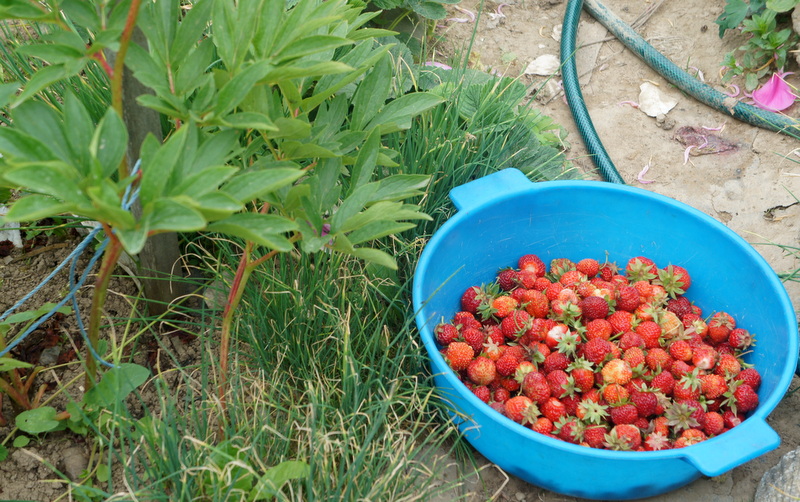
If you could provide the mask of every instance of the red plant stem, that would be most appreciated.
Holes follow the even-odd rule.
[[[107,74],[110,80],[113,80],[114,74],[114,70],[110,65],[101,50],[92,54],[90,58],[97,61],[101,66]]]
[[[100,269],[95,282],[89,321],[88,337],[91,348],[97,351],[100,327],[102,319],[102,308],[105,302],[109,281],[123,249],[121,242],[112,232],[110,228],[105,226],[106,233],[109,238],[109,244],[104,253]],[[86,379],[85,388],[87,392],[95,384],[97,372],[96,362],[89,348],[87,346],[86,369]]]
[[[228,364],[231,330],[233,321],[233,314],[238,306],[244,291],[244,286],[249,278],[252,269],[249,265],[253,246],[252,242],[248,242],[245,246],[236,271],[223,312],[222,319],[220,349],[220,364],[219,397],[223,411],[226,410],[226,401],[225,397],[226,393]]]
[[[122,90],[125,59],[136,22],[141,2],[141,0],[132,0],[124,28],[120,38],[120,47],[116,57],[113,72],[113,78],[111,82],[112,98],[112,105],[121,117],[123,116],[123,97]]]
[[[4,378],[0,377],[0,390],[3,393],[8,395],[11,400],[15,402],[21,407],[26,410],[31,408],[30,403],[26,395],[20,392],[5,380]]]

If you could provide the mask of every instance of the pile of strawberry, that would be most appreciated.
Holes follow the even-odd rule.
[[[759,372],[740,358],[755,341],[749,331],[737,327],[733,316],[722,310],[707,316],[683,295],[691,285],[690,275],[684,267],[669,265],[662,269],[645,256],[631,257],[624,269],[589,258],[576,262],[563,258],[553,259],[548,266],[535,254],[520,257],[518,267],[501,270],[492,284],[469,287],[461,298],[461,309],[451,321],[436,325],[435,334],[443,356],[462,382],[481,400],[510,419],[544,435],[595,448],[634,451],[651,451],[684,447],[723,433],[741,422],[758,404]]]

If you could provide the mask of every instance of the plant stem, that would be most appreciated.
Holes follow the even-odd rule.
[[[109,281],[123,249],[121,242],[107,226],[106,231],[109,240],[109,244],[104,253],[100,270],[96,278],[90,314],[88,337],[91,348],[96,351],[98,347],[99,334],[102,317],[102,308],[105,302]],[[95,360],[91,351],[87,346],[86,368],[87,372],[86,377],[85,389],[88,390],[93,387],[96,380],[97,369]]]
[[[230,289],[227,301],[223,312],[222,319],[220,349],[220,366],[219,397],[223,411],[226,409],[225,398],[227,383],[228,360],[229,352],[231,331],[233,320],[233,314],[238,306],[244,291],[244,287],[253,269],[250,263],[250,258],[253,247],[253,242],[247,242],[246,244]]]
[[[124,118],[123,97],[123,89],[125,60],[138,16],[141,0],[132,0],[124,28],[120,38],[120,42],[119,49],[114,60],[114,66],[110,84],[111,90],[112,107],[116,110],[120,118]],[[127,160],[124,156],[118,168],[118,174],[120,181],[128,176],[128,169]]]

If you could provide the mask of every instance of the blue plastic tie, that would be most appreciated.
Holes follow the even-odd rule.
[[[103,253],[109,241],[108,236],[102,241],[89,261],[79,280],[75,280],[76,270],[79,258],[94,239],[102,227],[95,227],[56,268],[31,291],[0,316],[0,321],[6,318],[34,295],[70,262],[69,275],[70,289],[66,296],[60,301],[46,314],[42,316],[0,352],[0,358],[8,353],[54,314],[71,299],[79,330],[93,358],[105,366],[112,368],[117,368],[114,364],[104,360],[95,350],[89,340],[80,312],[76,296],[77,291],[83,286],[90,272]],[[122,208],[128,211],[138,197],[139,189],[131,190],[131,185],[127,185],[122,198]],[[138,160],[131,171],[131,175],[137,174],[140,165]]]

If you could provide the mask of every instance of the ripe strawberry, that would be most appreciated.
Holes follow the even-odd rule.
[[[644,341],[641,336],[633,331],[629,331],[622,334],[617,341],[617,345],[623,353],[628,350],[635,347],[641,349],[645,349],[646,346]]]
[[[602,296],[602,294],[598,288],[590,281],[579,282],[575,287],[575,290],[579,297],[584,298],[592,296]]]
[[[570,363],[569,359],[564,353],[555,351],[546,356],[542,366],[542,371],[546,374],[556,370],[566,370]]]
[[[611,356],[612,350],[612,344],[606,340],[601,338],[592,338],[582,345],[582,356],[589,361],[598,366],[602,364],[606,359]]]
[[[655,371],[669,371],[674,361],[674,360],[665,349],[658,347],[648,349],[645,358],[645,363],[650,370]]]
[[[434,331],[436,336],[437,342],[444,346],[448,345],[457,339],[459,335],[458,329],[454,325],[450,323],[442,323],[437,325]]]
[[[506,317],[518,307],[518,301],[507,295],[501,295],[492,300],[491,305],[491,309],[492,314],[501,319]]]
[[[673,397],[678,400],[698,399],[701,394],[702,384],[700,380],[698,372],[696,371],[684,375],[678,380],[673,388]]]
[[[612,277],[618,273],[618,266],[614,263],[607,262],[602,265],[600,269],[599,274],[602,279],[606,281],[611,281]]]
[[[483,331],[485,339],[487,342],[490,340],[499,346],[505,344],[505,336],[500,326],[496,325],[488,325],[483,327]]]
[[[715,436],[721,434],[725,428],[725,425],[723,415],[717,412],[710,411],[705,414],[701,425],[705,434],[708,436]]]
[[[562,274],[559,278],[559,282],[565,286],[571,287],[573,286],[577,286],[579,283],[587,281],[587,277],[582,273],[576,270],[569,270]]]
[[[605,444],[606,448],[611,450],[628,451],[635,451],[641,446],[642,442],[641,431],[635,426],[628,424],[620,424],[613,427],[610,433],[606,435]]]
[[[465,370],[469,365],[475,355],[473,350],[466,342],[452,342],[447,347],[445,353],[445,357],[451,368],[455,371]]]
[[[518,263],[518,268],[521,270],[530,270],[534,272],[539,277],[543,277],[546,273],[546,266],[544,262],[537,255],[531,254],[526,254],[519,258]]]
[[[635,327],[635,332],[641,336],[645,343],[645,348],[655,348],[660,346],[662,335],[662,329],[660,325],[653,321],[643,321]]]
[[[513,376],[514,380],[516,380],[520,385],[524,380],[525,376],[529,373],[538,371],[537,370],[536,366],[533,362],[523,359],[519,364]]]
[[[471,312],[465,311],[460,311],[455,314],[454,313],[453,324],[461,330],[470,327],[478,329],[482,327],[481,323],[475,317]]]
[[[568,381],[569,375],[563,370],[557,369],[546,374],[546,379],[550,389],[551,395],[558,398],[561,398],[569,394],[571,386]]]
[[[594,372],[590,368],[584,367],[578,367],[571,370],[570,374],[578,391],[582,393],[587,392],[593,388],[595,380]]]
[[[728,387],[725,378],[716,374],[708,374],[700,376],[702,394],[708,399],[716,399],[721,396],[726,392]]]
[[[664,339],[669,340],[683,336],[684,332],[683,324],[675,313],[668,311],[663,311],[659,322],[663,335],[662,335]]]
[[[668,371],[662,371],[657,374],[651,379],[650,384],[651,388],[660,392],[667,396],[671,396],[676,382],[674,376]]]
[[[480,386],[486,386],[497,377],[495,362],[488,358],[483,356],[478,356],[470,362],[467,368],[468,377],[476,384]]]
[[[611,420],[615,425],[626,424],[631,424],[639,418],[639,414],[637,408],[633,404],[627,403],[610,407],[609,412]]]
[[[671,312],[675,314],[682,320],[685,315],[692,312],[691,303],[686,297],[681,296],[677,298],[671,298],[667,301],[666,305],[666,309]]]
[[[610,323],[605,319],[593,319],[585,324],[585,331],[584,335],[587,340],[591,340],[593,338],[600,338],[607,340],[611,337],[613,329]]]
[[[643,256],[639,256],[630,259],[626,265],[625,272],[629,279],[635,281],[650,281],[656,278],[657,276],[658,269],[653,260]]]
[[[509,268],[500,271],[497,275],[497,282],[501,290],[508,292],[514,289],[518,286],[518,273],[516,270]]]
[[[517,273],[517,282],[521,289],[534,289],[536,285],[536,281],[538,277],[534,271],[525,269],[526,270],[519,270]]]
[[[548,300],[548,302],[552,302],[558,299],[560,294],[565,288],[561,283],[556,281],[551,283],[543,292],[544,292]]]
[[[735,397],[735,405],[737,413],[746,413],[755,409],[759,403],[759,399],[755,390],[749,384],[743,383],[738,385],[733,394],[734,399]]]
[[[685,268],[674,265],[668,265],[665,269],[661,269],[657,271],[658,276],[657,283],[662,286],[672,299],[684,294],[691,284],[691,279]]]
[[[493,397],[494,401],[504,403],[508,401],[511,397],[510,391],[504,387],[501,386],[493,391]]]
[[[732,316],[724,311],[720,311],[713,314],[708,323],[708,336],[713,343],[720,343],[728,339],[731,331],[736,328],[736,323]]]
[[[714,373],[727,378],[734,377],[739,374],[742,370],[741,364],[735,356],[730,354],[721,354],[714,369]]]
[[[609,309],[609,303],[604,299],[597,296],[590,296],[579,301],[578,305],[581,310],[583,319],[587,321],[598,319],[603,319],[608,315]]]
[[[630,394],[630,400],[637,410],[639,417],[646,418],[656,414],[658,407],[658,397],[654,392],[644,387],[641,391],[632,391]]]
[[[543,292],[552,284],[547,278],[542,276],[537,278],[534,283],[533,289],[538,291]]]
[[[681,448],[693,445],[703,441],[707,439],[705,433],[698,429],[689,429],[682,432],[680,436],[676,439],[673,445],[674,448]]]
[[[506,352],[498,358],[495,364],[497,373],[501,376],[507,377],[508,376],[514,375],[522,359],[513,354]]]
[[[717,363],[718,358],[718,354],[716,350],[710,346],[704,345],[695,348],[693,352],[692,361],[696,367],[702,370],[712,370]]]
[[[524,307],[527,313],[531,316],[537,318],[545,318],[548,314],[550,305],[546,295],[540,291],[532,290],[528,290],[521,301],[525,305]]]
[[[531,400],[524,396],[515,396],[505,401],[505,410],[506,416],[517,423],[521,423],[531,414],[531,410],[528,408],[535,406]]]
[[[630,393],[624,386],[614,383],[605,385],[602,389],[602,395],[606,402],[611,405],[620,404],[630,398]]]
[[[551,277],[555,280],[559,280],[565,273],[572,270],[576,270],[576,266],[574,262],[566,258],[556,258],[550,261],[549,273]]]
[[[670,371],[675,378],[678,379],[682,378],[685,375],[692,372],[696,367],[689,362],[689,363],[682,361],[674,361],[670,369]]]
[[[612,359],[604,364],[601,370],[604,382],[609,383],[614,383],[624,385],[628,383],[632,377],[632,370],[630,365],[625,360],[619,359]]]
[[[596,260],[592,258],[584,258],[577,262],[576,267],[577,270],[585,275],[590,278],[595,276],[599,273],[600,269],[600,263]]]
[[[634,312],[642,304],[640,292],[634,286],[620,286],[616,292],[616,304],[615,306],[617,310],[622,310],[630,312]]]
[[[600,449],[604,448],[605,437],[608,432],[608,428],[603,425],[587,425],[583,432],[583,439],[587,446]]]
[[[491,400],[492,394],[488,387],[484,385],[473,387],[472,391],[479,399],[485,403],[487,403]]]
[[[633,314],[629,312],[621,310],[617,310],[610,315],[605,319],[612,325],[613,333],[622,333],[632,330],[633,318]]]
[[[486,299],[486,295],[480,287],[476,286],[472,286],[465,291],[462,296],[460,301],[462,310],[475,314],[480,306]]]
[[[645,352],[639,347],[634,346],[629,348],[623,352],[622,358],[633,370],[638,371],[637,368],[641,366],[643,369],[645,362]]]
[[[565,336],[567,336],[570,332],[569,327],[562,323],[557,323],[550,328],[547,332],[544,339],[545,344],[552,349],[555,349]]]
[[[584,426],[574,417],[568,416],[564,416],[554,423],[554,434],[564,441],[575,444],[580,443],[583,439],[583,434]]]
[[[684,340],[679,339],[672,342],[669,346],[669,351],[670,355],[676,360],[687,362],[692,360],[693,352],[692,348],[688,342]]]
[[[542,414],[554,423],[558,421],[563,416],[567,416],[566,410],[562,402],[557,397],[549,397],[541,406],[541,410]]]
[[[723,412],[723,419],[725,427],[729,429],[739,425],[744,421],[745,417],[741,412],[737,413],[730,409]]]
[[[735,348],[740,350],[744,350],[750,347],[754,343],[753,337],[748,330],[741,328],[735,328],[729,333],[728,342],[731,346]]]
[[[537,419],[531,426],[532,430],[533,430],[542,434],[552,435],[554,428],[554,424],[549,418],[542,416]]]
[[[736,375],[735,380],[741,381],[745,384],[749,385],[752,389],[756,390],[760,387],[761,381],[761,376],[756,369],[751,367],[742,370]]]
[[[471,328],[472,327],[462,330],[463,341],[470,345],[470,346],[476,354],[481,352],[483,350],[486,337],[483,331],[479,329]]]
[[[536,403],[540,405],[542,404],[551,397],[551,391],[545,375],[537,371],[529,373],[525,376],[521,386],[522,393]]]
[[[695,334],[701,340],[707,336],[708,332],[708,326],[704,319],[693,313],[684,315],[682,319],[685,330],[685,334]]]
[[[516,340],[520,337],[530,328],[531,322],[530,314],[523,310],[513,310],[510,314],[504,317],[500,324],[501,330],[506,339],[512,340]]]

